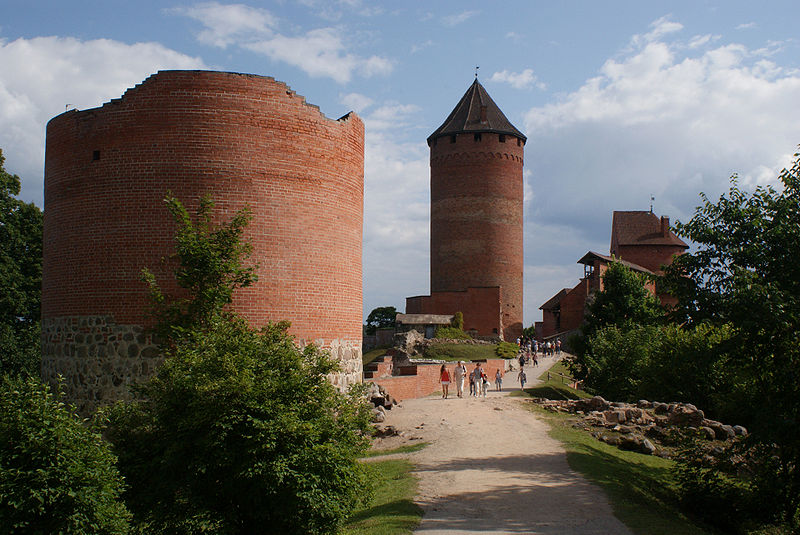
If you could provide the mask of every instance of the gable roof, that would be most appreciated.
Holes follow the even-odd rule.
[[[406,314],[398,313],[396,316],[396,324],[413,325],[450,325],[454,315],[421,314]]]
[[[428,137],[427,141],[429,145],[436,138],[462,133],[469,133],[488,132],[511,135],[520,138],[524,143],[527,138],[516,128],[510,122],[491,98],[485,89],[476,79],[441,126]]]
[[[620,263],[634,271],[650,274],[654,274],[652,271],[640,265],[612,256],[606,256],[589,250],[577,263],[587,265],[591,265],[594,259],[599,259],[607,263],[611,263],[615,262]]]
[[[690,247],[669,229],[669,218],[664,215],[660,218],[650,211],[614,211],[612,223],[611,252],[616,252],[616,247],[628,245],[668,245],[686,249]]]
[[[561,299],[569,293],[570,289],[568,288],[564,288],[538,308],[541,310],[547,310],[556,308],[560,303]]]

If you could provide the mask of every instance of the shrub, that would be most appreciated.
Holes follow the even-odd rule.
[[[464,323],[463,314],[461,311],[457,311],[454,315],[451,321],[451,326],[456,329],[463,330]]]
[[[122,479],[114,465],[116,460],[97,429],[93,429],[79,419],[71,408],[60,400],[59,395],[32,378],[12,378],[5,376],[0,385],[0,524],[6,533],[73,533],[120,534],[128,532],[130,515],[119,499],[123,486]]]
[[[437,328],[435,335],[436,338],[453,339],[472,339],[472,337],[461,329],[454,327],[451,326],[447,327],[441,327]]]
[[[511,359],[516,357],[520,348],[516,344],[507,342],[500,342],[495,349],[495,353],[498,357],[506,359]]]
[[[255,283],[255,271],[244,262],[252,249],[239,240],[248,220],[247,211],[238,212],[230,222],[219,227],[212,224],[210,199],[204,198],[195,225],[177,199],[166,200],[179,228],[175,239],[180,266],[175,275],[185,293],[178,299],[163,294],[153,275],[144,273],[150,287],[166,360],[152,379],[136,389],[140,401],[118,404],[111,410],[109,435],[119,455],[119,467],[131,486],[125,495],[140,533],[168,534],[334,533],[368,492],[364,468],[355,459],[368,447],[369,411],[355,390],[350,396],[338,392],[327,378],[339,368],[330,355],[312,346],[297,348],[285,322],[255,330],[243,319],[225,310],[235,289]]]
[[[326,377],[337,368],[330,356],[310,346],[300,351],[285,330],[287,325],[272,325],[259,332],[251,330],[243,320],[222,320],[210,330],[197,332],[177,345],[154,378],[140,389],[145,401],[117,405],[112,412],[111,437],[119,452],[120,468],[132,487],[125,495],[137,521],[151,533],[192,533],[206,529],[222,533],[258,533],[266,526],[277,533],[326,533],[335,531],[361,499],[367,486],[364,471],[355,459],[367,448],[368,413],[363,404],[338,392]]]

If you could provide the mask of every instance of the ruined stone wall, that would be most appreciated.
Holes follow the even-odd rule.
[[[328,349],[343,362],[344,372],[331,379],[342,387],[361,378],[363,167],[364,132],[362,121],[352,113],[333,121],[280,81],[255,75],[202,71],[161,71],[100,108],[67,112],[52,119],[47,126],[43,277],[43,375],[48,381],[63,373],[76,399],[97,398],[96,385],[105,385],[101,400],[122,395],[119,390],[106,385],[108,370],[119,371],[124,383],[151,375],[150,357],[142,356],[146,343],[135,357],[114,350],[85,347],[67,335],[66,324],[87,327],[102,318],[108,332],[91,330],[79,334],[97,336],[139,336],[148,325],[146,286],[139,280],[141,268],[149,268],[167,292],[177,291],[172,274],[175,264],[161,260],[172,253],[175,226],[162,200],[169,191],[194,213],[203,194],[210,194],[216,203],[214,217],[225,221],[243,206],[251,207],[253,219],[244,236],[253,246],[252,261],[258,264],[258,283],[235,293],[233,308],[256,326],[287,319],[299,344],[314,343]]]
[[[524,142],[513,136],[484,132],[480,134],[462,134],[437,138],[431,146],[431,293],[461,291],[471,287],[501,287],[503,338],[512,341],[522,333],[523,299],[523,180],[522,175]]]

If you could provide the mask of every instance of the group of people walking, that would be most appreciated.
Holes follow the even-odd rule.
[[[486,396],[491,383],[480,362],[475,362],[475,367],[469,374],[463,361],[458,361],[451,378],[451,373],[443,363],[440,369],[440,381],[442,385],[442,398],[447,399],[449,395],[449,387],[451,383],[455,383],[458,398],[464,397],[464,383],[469,380],[469,396]],[[538,366],[538,355],[540,351],[544,357],[549,356],[557,356],[561,354],[561,340],[549,341],[541,343],[534,339],[521,339],[517,338],[519,349],[518,357],[520,368],[517,378],[523,390],[528,380],[524,367],[526,363],[532,362],[534,366]],[[503,375],[499,369],[495,372],[495,389],[500,392],[502,388]]]
[[[477,362],[474,369],[469,374],[463,361],[459,361],[454,370],[451,379],[451,374],[444,364],[440,368],[440,381],[442,385],[442,398],[448,399],[449,395],[449,386],[451,382],[455,383],[458,397],[464,397],[464,385],[467,380],[469,381],[469,396],[477,397],[481,396],[485,397],[489,388],[490,383],[489,378],[485,372],[480,362]],[[503,376],[499,368],[495,374],[495,387],[498,392],[502,389],[502,382]]]

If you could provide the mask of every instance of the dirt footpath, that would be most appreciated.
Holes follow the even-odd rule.
[[[515,372],[509,372],[505,379],[506,392],[490,392],[486,398],[431,397],[404,401],[401,406],[387,412],[386,424],[395,426],[404,436],[384,440],[378,447],[391,448],[403,444],[425,441],[432,443],[422,450],[406,456],[416,465],[416,473],[420,479],[420,493],[415,501],[424,509],[424,517],[416,533],[428,535],[477,533],[486,534],[534,533],[539,534],[630,534],[629,530],[613,516],[607,499],[599,488],[589,483],[567,465],[565,452],[559,443],[547,435],[547,425],[524,407],[522,398],[508,396],[508,390],[519,390]],[[541,367],[527,372],[529,377],[540,374]]]

